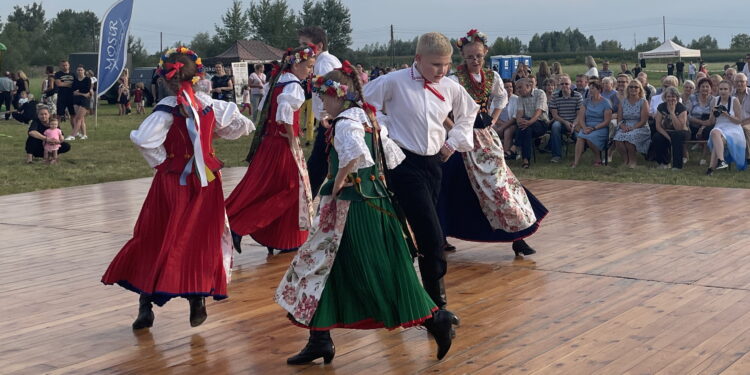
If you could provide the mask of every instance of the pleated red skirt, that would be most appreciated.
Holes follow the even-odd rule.
[[[227,298],[227,282],[222,260],[221,238],[224,226],[224,211],[222,186],[220,176],[202,188],[194,174],[188,176],[188,186],[179,186],[179,174],[157,172],[136,223],[133,236],[117,254],[102,278],[103,283],[109,285],[116,283],[129,290],[151,296],[156,304],[162,305],[174,297],[201,296],[212,296],[217,300]]]
[[[263,246],[284,250],[297,248],[307,240],[308,231],[299,229],[299,171],[288,144],[288,139],[278,136],[267,136],[259,146],[243,178],[225,201],[231,229],[236,233],[242,235],[249,235],[257,242]]]

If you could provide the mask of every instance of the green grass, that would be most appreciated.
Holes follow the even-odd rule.
[[[87,124],[89,139],[85,141],[73,140],[71,152],[60,155],[60,164],[51,166],[37,159],[34,164],[26,164],[24,147],[27,136],[27,125],[12,121],[0,121],[0,155],[4,155],[0,161],[0,195],[26,192],[30,191],[123,180],[151,176],[154,172],[147,165],[139,152],[129,139],[130,130],[136,129],[145,116],[133,114],[129,116],[117,116],[116,106],[111,105],[102,105],[99,110],[98,127],[95,128],[94,116],[87,116]],[[249,145],[250,137],[244,137],[238,140],[232,141],[217,139],[215,143],[216,150],[227,166],[241,166]],[[62,123],[61,128],[65,133],[70,133],[70,123]]]
[[[71,152],[61,155],[61,164],[49,166],[39,161],[33,164],[25,164],[25,143],[27,126],[13,121],[0,121],[0,195],[146,177],[154,174],[129,139],[129,132],[137,128],[144,116],[135,114],[119,117],[115,105],[100,105],[98,125],[95,129],[93,116],[87,117],[89,139],[85,141],[73,141]],[[560,164],[549,163],[550,154],[537,153],[538,160],[527,170],[520,168],[520,162],[514,161],[509,163],[514,172],[522,178],[566,179],[704,186],[750,188],[750,172],[740,172],[733,170],[716,171],[713,177],[704,176],[705,167],[698,165],[699,154],[691,151],[691,159],[682,171],[661,170],[653,168],[653,164],[642,160],[638,169],[633,170],[620,166],[618,155],[609,167],[591,167],[591,153],[587,152],[580,166],[575,169],[568,168],[573,156],[573,146],[566,157]],[[217,153],[227,167],[245,166],[244,158],[250,143],[249,136],[233,141],[216,139],[215,146]],[[564,71],[572,76],[587,69],[581,64],[564,66]],[[41,78],[31,78],[31,91],[39,98]],[[665,73],[649,72],[650,80],[655,86],[659,86],[659,78]],[[713,63],[708,67],[713,71],[720,69],[724,63]],[[60,127],[66,132],[70,132],[70,123],[65,123]],[[612,62],[612,67],[615,71],[619,70],[619,63]],[[649,69],[658,69],[657,64],[650,64]]]

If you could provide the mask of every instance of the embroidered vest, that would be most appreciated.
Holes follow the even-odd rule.
[[[352,201],[364,201],[368,199],[374,199],[388,197],[389,195],[384,182],[385,178],[383,172],[383,168],[382,159],[378,150],[373,133],[374,129],[366,124],[363,124],[365,128],[365,142],[375,163],[373,166],[360,169],[346,177],[348,181],[353,182],[353,186],[344,187],[339,194],[338,199]],[[328,146],[328,164],[329,166],[327,179],[320,189],[320,195],[331,195],[333,189],[334,179],[339,169],[339,161],[338,154],[333,145],[335,134],[336,123],[346,117],[340,117],[335,119],[332,126],[330,135],[327,140]]]
[[[157,171],[168,173],[182,173],[187,163],[193,155],[193,148],[187,128],[186,119],[180,112],[178,107],[174,107],[163,105],[159,105],[153,110],[168,112],[173,115],[173,123],[168,132],[164,144],[163,144],[167,154],[165,161],[156,167]],[[223,167],[223,163],[216,157],[212,144],[215,122],[215,117],[213,109],[210,105],[199,112],[201,145],[205,164],[211,171],[215,172],[219,170]]]

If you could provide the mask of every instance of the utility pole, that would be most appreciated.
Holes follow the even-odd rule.
[[[395,50],[394,33],[394,29],[392,23],[390,26],[390,35],[391,55],[392,55],[391,64],[393,66],[395,66]]]
[[[163,32],[160,32],[160,52],[163,52],[164,51],[163,46]]]
[[[663,16],[663,42],[666,42],[666,31],[665,20],[665,16]]]

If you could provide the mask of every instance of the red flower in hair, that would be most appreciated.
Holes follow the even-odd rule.
[[[467,36],[472,36],[478,32],[478,30],[476,29],[471,29],[467,34]]]
[[[344,60],[342,63],[342,67],[339,69],[343,72],[350,75],[351,74],[353,73],[353,67],[349,61],[348,60]]]

